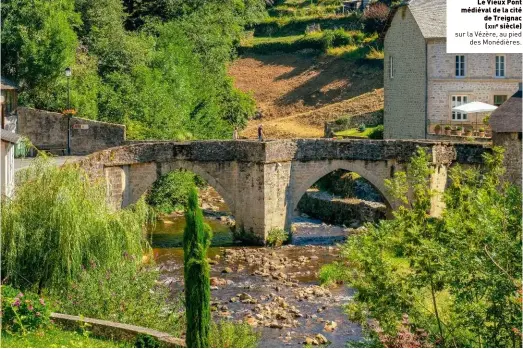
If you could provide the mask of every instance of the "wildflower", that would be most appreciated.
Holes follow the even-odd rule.
[[[30,304],[28,307],[29,312],[30,311],[33,311],[34,309],[34,307]]]
[[[24,297],[23,293],[20,293],[16,296],[19,298],[23,298]]]
[[[36,312],[35,316],[36,314],[36,317],[40,317],[41,315],[41,313],[40,312]]]
[[[40,298],[39,300],[41,305],[44,306],[45,306],[45,302],[43,298]]]
[[[21,306],[20,305],[20,301],[19,298],[15,298],[13,304],[12,302],[12,306],[17,307]]]

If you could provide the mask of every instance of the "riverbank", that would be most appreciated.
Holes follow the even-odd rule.
[[[207,215],[205,219],[214,226],[215,238],[208,254],[211,270],[211,288],[213,317],[217,320],[225,319],[247,323],[261,333],[259,347],[302,347],[306,341],[319,344],[324,337],[328,343],[322,344],[337,347],[344,347],[347,341],[361,339],[361,330],[359,326],[349,322],[343,311],[343,305],[351,300],[352,291],[344,286],[328,289],[318,285],[318,273],[322,265],[336,261],[340,251],[334,244],[345,240],[346,236],[356,230],[329,225],[310,219],[300,219],[295,222],[292,244],[278,248],[228,246],[219,246],[224,242],[232,242],[232,234],[221,220]],[[152,235],[155,257],[161,272],[161,282],[170,286],[173,297],[181,296],[183,289],[183,250],[179,247],[158,247],[159,235],[162,246],[168,246],[169,239],[175,245],[180,242],[183,229],[183,217],[173,217],[171,223],[156,227],[157,233]],[[169,232],[161,231],[165,227],[169,228]]]

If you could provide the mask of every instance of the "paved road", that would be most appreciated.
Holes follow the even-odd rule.
[[[71,162],[84,158],[84,156],[61,156],[57,157],[51,157],[51,161],[57,166],[61,166],[62,165],[66,162]],[[32,164],[31,163],[36,159],[34,158],[17,158],[14,162],[15,172],[28,167]]]

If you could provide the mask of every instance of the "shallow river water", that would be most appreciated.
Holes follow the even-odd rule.
[[[296,231],[291,244],[280,248],[244,247],[234,243],[229,227],[218,219],[206,216],[206,221],[213,229],[213,242],[208,254],[211,266],[211,290],[213,317],[246,322],[261,332],[260,347],[303,347],[306,338],[315,338],[319,333],[329,341],[328,347],[345,347],[348,340],[357,340],[361,338],[361,330],[359,326],[348,321],[342,306],[351,300],[351,290],[344,286],[326,289],[318,286],[317,273],[321,266],[335,260],[340,250],[334,244],[342,240],[346,233],[343,228],[327,225],[306,218],[295,222]],[[158,222],[151,237],[154,249],[154,256],[160,266],[162,282],[171,285],[173,292],[183,292],[183,252],[181,247],[184,224],[184,217],[170,217]]]

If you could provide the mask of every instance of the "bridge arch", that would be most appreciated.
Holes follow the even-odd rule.
[[[161,163],[161,167],[160,174],[163,175],[167,174],[170,172],[178,170],[184,170],[189,171],[203,178],[207,182],[209,186],[213,187],[216,191],[223,199],[225,203],[233,215],[235,214],[235,202],[231,193],[222,186],[218,180],[201,166],[194,162],[182,161],[177,161],[173,162]]]
[[[382,171],[374,171],[366,166],[364,161],[359,161],[331,161],[327,163],[323,162],[320,166],[309,166],[312,167],[310,171],[306,171],[308,174],[303,180],[299,181],[292,192],[291,197],[290,213],[291,217],[295,217],[297,207],[300,200],[311,187],[323,177],[337,170],[343,170],[356,173],[358,174],[370,183],[382,196],[389,211],[396,207],[395,201],[386,189],[384,179],[389,177],[391,172],[389,164],[385,164],[385,167],[380,170]],[[383,177],[385,172],[388,177]]]

